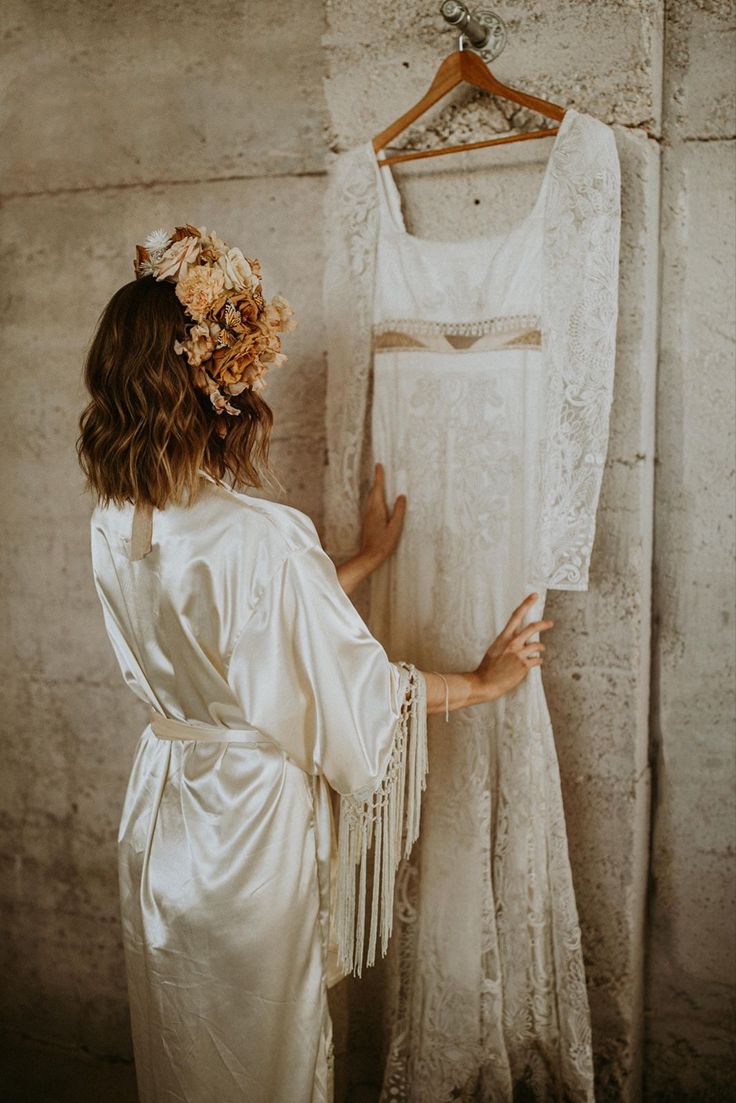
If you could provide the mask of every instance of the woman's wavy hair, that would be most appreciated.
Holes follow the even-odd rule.
[[[196,501],[201,484],[197,469],[202,468],[222,483],[228,473],[233,487],[263,486],[263,476],[269,472],[268,453],[273,416],[268,404],[250,388],[227,400],[242,412],[238,415],[216,414],[208,397],[194,386],[188,362],[174,351],[174,341],[184,341],[186,316],[172,283],[145,276],[123,285],[112,297],[101,314],[85,363],[84,380],[91,399],[79,418],[80,433],[76,443],[78,459],[86,477],[86,488],[94,491],[101,503],[149,502],[160,510],[169,502]],[[216,423],[224,418],[228,432],[222,437]]]

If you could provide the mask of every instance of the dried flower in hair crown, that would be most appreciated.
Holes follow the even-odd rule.
[[[287,299],[277,295],[267,302],[262,294],[260,262],[256,259],[245,257],[239,248],[231,248],[213,232],[187,224],[176,228],[170,233],[160,229],[151,233],[142,245],[136,245],[135,278],[149,275],[175,284],[175,292],[191,321],[187,323],[187,338],[174,344],[175,353],[185,356],[193,371],[194,384],[208,395],[216,412],[236,415],[241,412],[228,401],[226,395],[237,395],[247,388],[257,390],[265,385],[264,375],[269,366],[280,366],[288,359],[280,350],[280,333],[293,330],[297,324]]]

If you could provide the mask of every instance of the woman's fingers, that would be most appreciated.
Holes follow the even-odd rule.
[[[385,491],[385,472],[382,463],[375,463],[374,468],[374,478],[369,491],[363,513],[361,551],[380,563],[396,548],[402,532],[407,502],[405,495],[399,495],[394,502],[392,510],[388,508]]]
[[[529,609],[537,599],[539,595],[535,592],[528,595],[514,610],[501,633],[501,637],[508,638],[515,635]]]
[[[529,637],[537,632],[545,631],[552,627],[554,622],[550,620],[541,620],[526,625],[515,634],[515,642],[525,643]]]
[[[390,525],[400,528],[403,524],[404,517],[406,510],[407,499],[405,495],[399,495],[396,499],[394,505],[389,521]]]
[[[407,500],[406,495],[398,495],[394,503],[393,509],[389,512],[385,491],[385,470],[382,463],[376,462],[374,472],[374,480],[371,490],[375,500],[383,509],[387,524],[393,528],[402,529]]]
[[[380,519],[385,522],[388,518],[388,510],[385,499],[383,470],[382,465],[376,463],[374,471],[374,479],[367,496],[365,511],[366,515],[369,519],[378,521]]]
[[[383,509],[387,521],[392,521],[396,518],[399,524],[403,521],[403,514],[406,504],[406,495],[399,495],[394,504],[393,510],[389,513],[385,490],[385,472],[382,463],[375,463],[375,469],[374,480],[371,490],[375,503]],[[398,519],[396,516],[398,511]]]
[[[378,468],[377,464],[374,471],[374,478],[368,496],[375,500],[380,500],[380,497],[382,489],[382,485],[379,479]]]
[[[402,532],[406,507],[406,500],[405,496],[400,496],[395,502],[393,511],[387,521],[385,533],[387,545],[389,552],[393,551],[397,545]]]
[[[388,513],[385,495],[385,477],[384,468],[381,463],[376,463],[375,467],[374,482],[374,491],[376,496]]]
[[[369,489],[369,496],[376,497],[380,497],[383,490],[383,474],[381,464],[376,464],[374,468],[374,475],[372,483]]]

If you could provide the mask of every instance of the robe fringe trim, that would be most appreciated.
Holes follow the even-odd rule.
[[[419,832],[422,791],[426,788],[427,751],[426,688],[422,674],[411,664],[401,662],[396,664],[401,670],[399,693],[401,710],[385,774],[376,787],[340,797],[336,900],[336,932],[339,966],[344,974],[362,975],[365,939],[369,851],[373,850],[373,870],[366,966],[374,965],[377,937],[380,929],[382,956],[386,953],[392,929],[395,879],[401,857],[408,857]]]

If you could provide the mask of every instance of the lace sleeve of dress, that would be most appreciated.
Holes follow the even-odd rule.
[[[371,343],[377,201],[375,171],[364,145],[336,156],[328,170],[328,182],[324,204],[325,265],[323,283],[323,301],[327,346],[326,434],[328,461],[325,485],[325,545],[333,558],[344,558],[355,553],[359,543],[361,478],[363,473],[366,411],[372,352]]]
[[[546,375],[545,436],[542,445],[537,577],[548,589],[587,590],[599,497],[608,444],[610,406],[612,402],[618,301],[618,277],[620,222],[620,176],[619,161],[612,129],[593,117],[577,115],[555,159],[546,196],[542,291],[542,343]]]
[[[338,964],[342,972],[361,976],[365,936],[369,850],[373,851],[370,921],[366,959],[367,966],[374,965],[377,937],[380,928],[382,954],[386,953],[392,929],[395,878],[401,856],[408,857],[419,832],[421,796],[426,784],[427,752],[426,690],[423,675],[410,663],[397,663],[401,709],[386,769],[378,785],[340,797],[338,840],[335,929],[337,938]]]

